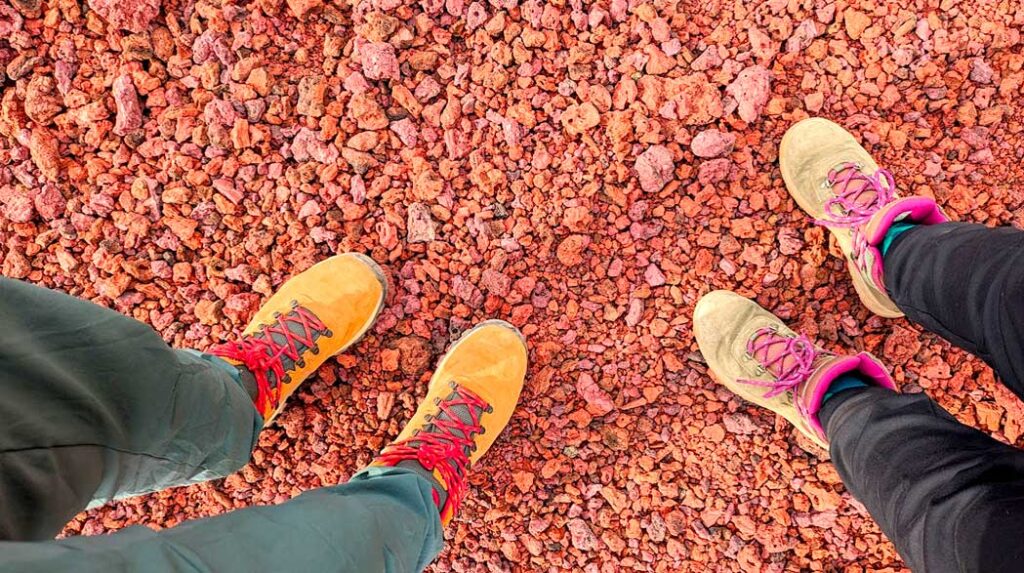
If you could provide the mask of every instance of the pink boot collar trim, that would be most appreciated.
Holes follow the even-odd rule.
[[[869,353],[861,353],[853,356],[837,357],[825,363],[807,382],[805,392],[795,397],[797,401],[797,406],[806,418],[812,428],[823,441],[828,441],[818,416],[826,393],[833,382],[843,375],[856,372],[862,375],[867,381],[872,383],[876,386],[892,390],[898,391],[895,383],[882,364]]]
[[[884,291],[884,277],[883,256],[880,247],[893,223],[900,221],[904,221],[922,225],[930,225],[948,222],[949,218],[945,215],[933,199],[926,197],[910,197],[896,200],[879,210],[865,226],[863,233],[867,249],[871,251],[873,256],[872,268],[868,269],[875,284]]]
[[[933,199],[926,197],[909,197],[896,200],[884,207],[871,218],[865,229],[865,238],[870,245],[877,248],[884,240],[885,236],[893,224],[898,220],[923,225],[930,225],[947,222],[949,218],[944,214]]]

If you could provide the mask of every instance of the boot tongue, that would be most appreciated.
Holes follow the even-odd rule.
[[[818,222],[827,226],[846,228],[855,228],[865,223],[881,208],[895,198],[895,182],[891,173],[883,169],[879,169],[873,174],[867,175],[860,164],[846,162],[835,167],[828,174],[826,182],[832,189],[834,196],[824,204],[825,215]]]
[[[834,363],[838,357],[831,354],[821,353],[815,359],[812,364],[811,373],[808,378],[811,379],[818,377],[820,373],[824,372],[830,364]],[[831,383],[830,379],[827,383]]]
[[[460,403],[450,404],[460,397],[458,391],[454,390],[440,403],[447,405],[433,418],[434,422],[424,426],[422,432],[436,434],[442,433],[462,438],[468,441],[474,436],[467,429],[475,425],[474,420],[479,421],[484,409]],[[442,484],[433,471],[425,469],[418,460],[407,460],[398,463],[397,467],[411,469],[424,476],[437,485],[435,491],[438,497],[436,501],[439,508],[444,507],[448,497],[447,489],[453,484]],[[462,452],[468,459],[472,452],[470,446],[462,446]],[[435,422],[452,422],[456,421],[460,422],[453,428],[453,424],[445,424],[443,431]],[[419,447],[423,442],[414,438],[409,441],[410,447]]]
[[[829,173],[828,180],[838,193],[849,193],[854,199],[854,204],[860,207],[870,205],[876,198],[878,194],[868,183],[868,179],[864,175],[857,164],[846,163],[839,166]]]
[[[815,360],[815,347],[804,337],[788,337],[773,331],[762,330],[755,334],[749,345],[748,351],[759,364],[769,373],[777,379],[783,379],[809,367]]]
[[[466,429],[474,425],[474,417],[478,421],[483,410],[479,408],[472,408],[468,405],[462,404],[455,404],[439,411],[435,417],[434,421],[449,422],[456,420],[460,423],[458,427],[452,429],[450,424],[446,424],[446,433],[468,440],[472,439],[472,433]],[[437,433],[441,431],[435,422],[425,426],[423,431],[427,433]],[[463,446],[463,453],[468,457],[472,451],[469,446]],[[454,392],[441,403],[450,401],[457,397],[457,393]]]
[[[274,324],[272,328],[267,328],[255,334],[253,338],[269,339],[277,348],[286,348],[293,344],[299,354],[300,361],[304,353],[314,346],[319,338],[325,334],[321,330],[314,328],[308,330],[305,323],[295,319],[296,312],[292,310],[282,323],[287,331],[287,335],[280,328],[280,324]],[[276,353],[283,369],[286,373],[295,369],[297,362],[287,353]],[[278,385],[278,381],[276,375],[272,370],[268,370],[267,375],[272,385]],[[268,357],[274,354],[268,347],[266,352]],[[307,336],[312,342],[312,346],[307,344]]]

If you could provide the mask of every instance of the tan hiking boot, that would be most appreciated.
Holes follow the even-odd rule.
[[[488,451],[510,420],[524,383],[528,356],[525,339],[515,327],[504,321],[490,320],[481,323],[465,333],[445,354],[431,378],[427,395],[398,437],[372,462],[371,466],[405,466],[415,464],[432,475],[437,485],[433,491],[443,525],[447,525],[457,512],[466,491],[466,475],[469,469]]]
[[[827,227],[833,234],[846,257],[855,288],[865,305],[876,314],[886,317],[904,316],[884,288],[881,246],[891,225],[899,221],[917,224],[937,224],[949,220],[932,199],[925,197],[898,198],[894,178],[890,172],[880,168],[864,148],[842,127],[824,118],[810,118],[793,125],[781,140],[779,158],[780,168],[788,190],[800,207],[815,219],[815,223]]]
[[[896,386],[880,362],[868,353],[846,356],[833,355],[814,345],[808,338],[789,329],[781,320],[752,301],[730,291],[714,291],[701,298],[696,307],[693,321],[696,340],[714,378],[742,398],[781,415],[817,444],[827,449],[828,439],[817,415],[830,384],[845,374],[856,373],[867,383],[894,390]]]
[[[208,349],[208,353],[222,358],[234,365],[245,368],[254,377],[257,392],[254,402],[266,425],[280,412],[289,396],[329,358],[342,352],[361,338],[372,325],[383,307],[387,290],[387,281],[381,268],[370,258],[358,253],[347,253],[328,258],[288,280],[256,313],[238,341],[217,345]]]

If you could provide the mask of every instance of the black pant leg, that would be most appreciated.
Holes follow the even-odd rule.
[[[830,441],[831,458],[846,487],[869,511],[913,571],[933,573],[989,573],[1024,571],[1024,452],[1001,443],[983,433],[963,425],[923,394],[899,394],[878,387],[846,391],[827,402],[820,416]]]
[[[908,318],[986,361],[1013,392],[1024,399],[1024,231],[1009,227],[995,228],[963,223],[947,223],[937,225],[916,227],[897,237],[884,260],[886,286],[890,295]]]

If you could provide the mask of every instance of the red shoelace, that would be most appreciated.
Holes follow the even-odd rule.
[[[443,516],[447,508],[453,514],[458,510],[466,491],[465,477],[469,467],[469,454],[477,449],[473,437],[484,433],[484,428],[480,423],[481,413],[494,411],[484,400],[471,391],[454,384],[452,394],[437,403],[440,409],[438,414],[427,419],[428,425],[408,439],[389,445],[376,460],[388,466],[394,466],[403,461],[415,460],[428,471],[437,471],[443,480],[447,495],[445,506],[438,508]],[[462,406],[467,410],[469,421],[463,421],[455,408]],[[435,504],[439,502],[435,491]]]
[[[240,362],[253,374],[257,387],[256,407],[265,417],[277,409],[281,402],[283,385],[291,381],[284,363],[285,358],[290,359],[293,364],[301,368],[306,364],[300,355],[307,350],[315,354],[320,353],[315,341],[318,335],[331,336],[329,329],[309,310],[293,302],[291,312],[277,315],[275,323],[261,327],[257,334],[246,336],[239,341],[216,345],[206,351],[211,354]],[[274,373],[275,384],[270,381],[269,373]],[[280,343],[275,340],[275,335],[284,340]],[[299,327],[293,330],[290,325]]]

